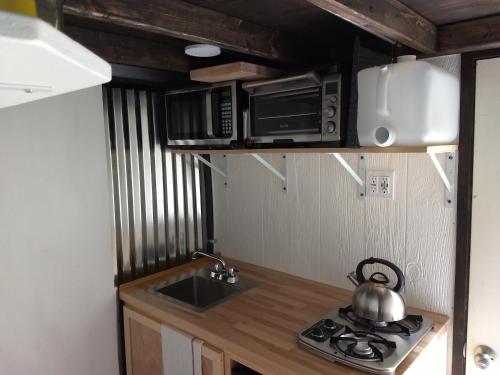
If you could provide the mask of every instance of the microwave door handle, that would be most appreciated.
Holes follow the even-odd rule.
[[[213,132],[212,115],[212,98],[211,91],[207,91],[205,94],[206,115],[206,121],[207,119],[206,128],[208,138],[213,138],[214,136]]]

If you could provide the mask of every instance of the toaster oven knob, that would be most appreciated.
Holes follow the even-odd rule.
[[[334,104],[337,102],[337,97],[338,96],[334,95],[330,97],[331,102]]]
[[[326,124],[326,129],[327,133],[334,133],[336,129],[336,125],[335,122],[331,121],[328,121]]]
[[[327,117],[333,117],[336,113],[336,107],[334,106],[328,106],[327,108],[326,106],[325,113]]]

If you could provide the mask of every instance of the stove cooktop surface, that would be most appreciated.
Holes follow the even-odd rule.
[[[433,321],[418,315],[409,315],[402,321],[383,324],[377,324],[358,317],[354,315],[351,308],[347,306],[333,311],[322,317],[319,321],[303,330],[298,336],[299,345],[311,352],[332,361],[336,361],[371,373],[380,374],[393,374],[397,367],[433,327]]]

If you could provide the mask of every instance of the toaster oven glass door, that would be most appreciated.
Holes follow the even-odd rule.
[[[259,137],[274,137],[279,140],[280,136],[292,138],[296,135],[316,135],[321,136],[321,87],[310,88],[256,96],[252,96],[250,105],[251,111],[252,136]]]

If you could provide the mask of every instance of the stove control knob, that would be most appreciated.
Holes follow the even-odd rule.
[[[325,335],[322,329],[318,327],[317,327],[312,330],[311,335],[314,339],[320,340],[324,338]]]
[[[328,329],[328,330],[332,330],[332,329],[336,328],[336,326],[335,322],[331,319],[325,319],[324,322],[324,327]]]

